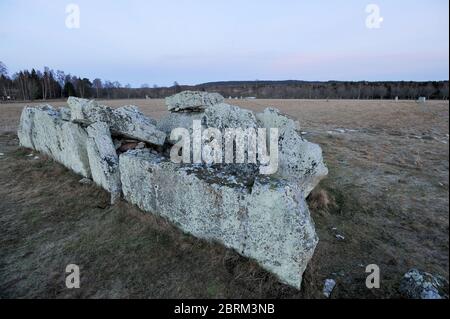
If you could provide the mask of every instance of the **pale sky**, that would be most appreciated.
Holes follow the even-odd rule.
[[[384,1],[342,0],[280,0],[276,1],[254,0],[167,0],[161,1],[121,0],[69,1],[47,0],[0,0],[0,60],[6,64],[11,74],[21,69],[47,66],[90,79],[99,78],[139,86],[143,83],[171,86],[175,80],[182,84],[195,84],[213,81],[242,80],[418,80],[449,80],[449,0],[389,0]],[[70,29],[66,27],[66,6],[71,3],[78,5],[80,12],[80,28]],[[367,28],[366,6],[372,3],[378,5],[381,17],[380,28]]]

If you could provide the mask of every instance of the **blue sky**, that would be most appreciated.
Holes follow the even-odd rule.
[[[128,0],[65,1],[51,0],[0,0],[0,61],[4,62],[12,73],[20,69],[47,66],[92,79],[96,77],[138,86],[144,83],[170,86],[174,81],[187,84],[226,80],[281,80],[290,79],[313,80],[449,80],[449,0],[392,0],[388,1],[370,0],[317,0],[313,1],[287,0],[270,1],[260,0],[177,0],[154,1]],[[378,29],[367,28],[365,7],[371,3],[377,4],[383,19]],[[76,3],[80,9],[80,29],[66,28],[66,5]]]

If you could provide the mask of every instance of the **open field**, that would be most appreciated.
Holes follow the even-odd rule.
[[[80,177],[39,154],[39,158],[29,157],[30,150],[19,148],[15,133],[24,103],[0,104],[0,154],[0,200],[0,298],[25,297],[63,298],[67,297],[180,298],[196,297],[305,298],[322,297],[321,291],[325,278],[333,278],[338,282],[331,298],[382,298],[399,297],[398,288],[402,274],[414,267],[449,278],[449,101],[429,101],[422,105],[412,101],[300,100],[233,100],[229,102],[258,112],[271,105],[298,119],[307,139],[321,145],[330,173],[309,199],[312,213],[320,240],[313,258],[308,267],[300,292],[278,283],[276,279],[253,262],[215,243],[206,242],[184,234],[162,219],[142,212],[124,201],[110,207],[108,194],[95,186],[78,184]],[[163,100],[114,100],[102,102],[110,106],[137,105],[149,116],[159,118],[167,112]],[[64,286],[65,267],[70,262],[81,266],[81,289],[69,290]],[[365,266],[374,263],[381,268],[381,288],[370,290],[365,287]],[[330,203],[324,206],[323,193],[328,195]],[[65,102],[49,102],[55,106],[63,106]]]

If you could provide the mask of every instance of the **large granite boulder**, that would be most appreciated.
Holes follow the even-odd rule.
[[[165,158],[147,151],[135,150],[120,155],[120,165],[122,188],[125,199],[146,211],[163,216],[185,231],[197,237],[220,242],[246,256],[254,259],[264,268],[274,273],[282,281],[297,288],[301,287],[302,275],[318,241],[308,209],[302,194],[296,185],[263,177],[257,177],[250,181],[244,176],[238,177],[223,171],[206,170],[193,164],[185,166],[172,163]]]
[[[46,154],[75,172],[85,177],[91,177],[89,162],[86,148],[87,136],[86,130],[74,123],[62,120],[61,115],[58,111],[49,106],[43,106],[39,107],[25,107],[22,113],[18,133],[20,144],[25,147],[34,149]]]
[[[37,107],[30,107],[26,106],[22,111],[19,124],[18,131],[18,135],[19,141],[21,146],[32,149],[36,148],[34,146],[32,134],[34,125],[34,117]],[[43,108],[44,106],[40,107]]]
[[[329,172],[323,160],[322,151],[319,145],[306,141],[299,132],[300,127],[298,122],[274,108],[268,108],[262,113],[258,113],[256,116],[261,126],[267,128],[279,128],[279,134],[278,146],[279,152],[279,163],[276,175],[297,183],[306,197]]]
[[[304,140],[297,131],[288,128],[279,138],[279,165],[277,175],[283,178],[296,182],[301,188],[306,198],[310,193],[324,177],[328,174],[328,170],[323,161],[322,151],[319,145]]]
[[[165,133],[166,133],[169,137],[173,129],[178,128],[184,128],[188,129],[191,134],[193,130],[193,121],[199,121],[203,124],[205,123],[205,119],[204,112],[171,112],[160,119],[157,124],[157,129]]]
[[[166,134],[156,128],[156,121],[144,115],[134,106],[124,106],[126,107],[121,107],[113,111],[113,116],[110,125],[111,133],[116,134],[150,143],[156,145],[163,145],[166,139]]]
[[[216,93],[211,93],[199,91],[184,91],[166,98],[165,101],[169,111],[175,112],[182,111],[200,111],[210,106],[223,102],[224,98],[220,94]]]
[[[68,102],[71,112],[71,120],[76,123],[80,123],[88,125],[97,122],[104,122],[108,124],[112,133],[139,140],[156,145],[163,145],[166,138],[166,134],[156,128],[156,121],[146,116],[139,111],[137,107],[133,106],[126,106],[115,109],[98,104],[96,101],[77,98],[69,97]]]
[[[244,129],[249,128],[258,128],[259,126],[255,116],[252,111],[240,108],[238,106],[230,105],[225,103],[221,103],[209,107],[205,109],[205,115],[207,128],[208,127],[220,129],[231,128],[240,128]]]
[[[88,125],[97,122],[102,122],[109,123],[112,121],[112,117],[113,109],[107,106],[101,105],[94,100],[91,100],[69,96],[67,103],[69,105],[71,116],[71,121],[75,123],[85,124]]]
[[[265,109],[262,113],[256,113],[256,118],[261,127],[268,128],[278,128],[280,136],[288,129],[300,130],[300,125],[298,121],[288,115],[283,113],[277,109],[272,107],[270,107]]]
[[[88,138],[87,141],[87,150],[92,177],[93,181],[98,185],[102,187],[106,190],[111,193],[111,204],[115,203],[120,197],[121,191],[121,187],[119,165],[119,159],[111,137],[108,124],[101,122],[96,122],[87,127]]]

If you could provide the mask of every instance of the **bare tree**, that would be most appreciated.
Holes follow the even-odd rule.
[[[391,86],[391,98],[393,98],[400,97],[400,96],[402,92],[402,90],[400,86],[398,85],[394,85],[396,86]]]
[[[130,99],[131,90],[131,86],[130,84],[126,84],[125,87],[127,94],[127,98]]]
[[[106,91],[107,97],[107,99],[110,99],[111,97],[111,92],[114,87],[113,83],[110,81],[106,80],[104,83],[104,87]]]
[[[46,100],[48,96],[49,97],[51,98],[51,71],[49,67],[44,67],[44,72],[37,71],[37,73],[41,87],[42,97],[43,100]]]
[[[386,87],[382,84],[377,86],[376,86],[373,91],[374,91],[374,96],[378,97],[379,99],[383,99],[387,93],[387,91]]]
[[[434,94],[435,90],[435,88],[432,83],[428,83],[422,90],[423,95],[426,96],[427,99],[431,99],[429,98]]]
[[[337,98],[342,99],[344,94],[345,94],[345,88],[341,86],[338,86],[336,90]]]
[[[8,73],[8,71],[6,66],[1,60],[0,62],[0,76],[2,76],[2,75],[6,77],[7,77]]]
[[[173,85],[175,90],[175,93],[178,93],[182,91],[181,87],[176,80]]]
[[[0,63],[0,83],[3,89],[4,95],[7,96],[7,83],[8,71],[6,66],[1,60]]]
[[[65,83],[66,76],[64,72],[65,71],[57,70],[56,73],[56,79],[61,89],[61,98],[63,98],[64,94],[63,90]]]
[[[440,88],[439,92],[441,97],[445,100],[449,98],[449,83],[447,82]]]
[[[96,90],[96,97],[98,100],[99,96],[99,93],[100,89],[104,88],[103,87],[101,79],[97,78],[93,80],[93,85]]]
[[[39,82],[41,89],[40,91],[42,92],[42,100],[46,100],[47,91],[46,90],[46,85],[44,76],[42,72],[38,70],[37,73],[38,79],[39,77]]]
[[[362,88],[362,92],[361,90],[362,96],[366,99],[372,99],[373,95],[373,87],[369,84],[367,83],[366,82]]]
[[[407,95],[409,99],[416,99],[418,96],[418,89],[416,85],[411,83],[407,89]]]

